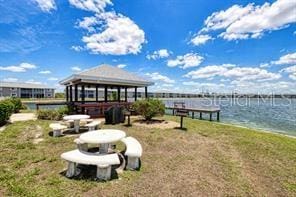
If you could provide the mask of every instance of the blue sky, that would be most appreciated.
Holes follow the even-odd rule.
[[[150,89],[156,91],[185,92],[199,92],[203,91],[216,92],[274,93],[296,93],[296,1],[292,0],[260,1],[215,1],[190,0],[75,0],[30,0],[24,1],[12,0],[8,1],[0,0],[0,81],[14,81],[46,84],[63,90],[58,81],[76,72],[105,63],[111,65],[118,66],[154,81],[156,85]]]

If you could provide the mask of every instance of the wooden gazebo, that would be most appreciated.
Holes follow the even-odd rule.
[[[81,72],[77,74],[73,74],[59,83],[66,86],[65,91],[67,104],[73,107],[76,111],[76,113],[83,113],[91,115],[93,117],[99,117],[103,116],[105,110],[111,106],[115,105],[128,107],[132,103],[128,101],[128,94],[131,88],[134,92],[133,96],[135,101],[137,100],[138,88],[144,88],[145,92],[144,94],[147,99],[148,95],[148,86],[155,84],[132,73],[126,71],[117,67],[106,65],[102,65]],[[95,93],[92,99],[86,99],[86,89],[92,89]],[[111,100],[107,97],[115,90],[117,98]],[[124,98],[122,98],[123,94],[122,95],[122,90],[124,90]],[[103,95],[99,96],[103,91]]]

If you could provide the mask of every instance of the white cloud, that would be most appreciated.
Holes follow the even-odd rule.
[[[258,66],[261,68],[265,68],[270,67],[270,64],[268,63],[262,63]]]
[[[291,66],[283,69],[279,72],[284,72],[289,73],[289,78],[293,80],[296,80],[296,65],[293,66]]]
[[[210,35],[204,34],[206,35],[201,35],[199,34],[195,36],[191,39],[191,43],[192,43],[197,46],[204,44],[208,41],[212,39],[213,39]]]
[[[47,79],[50,81],[57,81],[59,79],[55,77],[51,77]]]
[[[274,93],[296,93],[296,89],[294,88],[296,84],[292,82],[282,81],[263,82],[245,81],[233,81],[232,83],[234,90],[235,88],[237,92],[244,93],[265,93],[269,94]]]
[[[142,45],[145,41],[145,32],[141,29],[129,18],[120,14],[116,14],[115,12],[105,12],[97,15],[98,24],[102,24],[102,31],[98,33],[92,33],[94,34],[84,36],[82,39],[83,42],[86,43],[86,48],[90,50],[92,53],[97,54],[121,55],[132,54],[136,54],[141,51]]]
[[[51,74],[51,71],[47,70],[43,70],[45,71],[40,71],[39,74]]]
[[[16,78],[4,78],[3,81],[6,82],[17,82],[19,80]]]
[[[177,58],[175,59],[168,60],[167,65],[170,67],[174,67],[179,66],[179,67],[184,69],[192,67],[195,67],[200,65],[204,59],[203,57],[195,53],[189,53],[182,56],[177,56]]]
[[[37,84],[38,85],[43,84],[41,82],[37,81],[36,81],[33,79],[26,81],[26,83]]]
[[[289,78],[293,80],[296,80],[296,73],[293,73],[289,75]],[[296,84],[295,83],[295,85],[296,85]]]
[[[105,8],[108,4],[111,5],[113,5],[112,4],[111,0],[69,0],[69,3],[77,8],[88,11],[90,11],[94,12],[99,13],[103,12]]]
[[[75,67],[71,67],[71,70],[77,72],[81,71],[81,68],[77,66],[73,66]]]
[[[77,52],[83,51],[84,49],[84,47],[78,46],[71,46],[71,49]]]
[[[271,62],[274,64],[296,64],[296,52],[294,53],[287,54],[281,57],[280,58],[279,60]]]
[[[184,76],[194,79],[210,78],[215,77],[220,77],[233,78],[237,80],[244,81],[252,80],[261,81],[277,80],[277,79],[281,78],[281,75],[277,73],[273,73],[269,72],[266,70],[258,68],[248,67],[236,67],[235,65],[229,64],[225,64],[221,65],[215,65],[203,67],[197,70],[189,72]]]
[[[294,73],[296,73],[296,65],[288,67],[287,67],[281,70],[281,72]]]
[[[239,5],[234,5],[226,10],[215,12],[205,20],[205,27],[199,32],[208,32],[218,30],[225,30],[219,36],[227,40],[232,40],[254,38],[258,38],[262,37],[265,32],[270,31],[276,30],[287,27],[290,24],[296,22],[295,11],[296,1],[292,0],[278,0],[271,4],[267,2],[260,6],[261,5],[256,6],[255,4],[251,3],[244,7]]]
[[[124,64],[120,64],[116,66],[119,68],[124,68],[128,65]]]
[[[57,8],[54,0],[34,0],[38,5],[42,11],[46,12],[50,12],[52,10],[56,10]]]
[[[99,23],[99,20],[94,16],[90,16],[92,17],[84,17],[83,20],[78,22],[78,27],[84,29],[88,30],[89,32],[93,32],[95,31],[95,27],[93,27]]]
[[[166,49],[161,49],[157,51],[155,51],[151,54],[149,54],[145,57],[150,60],[151,59],[155,60],[158,59],[169,57],[169,56],[171,52],[170,52]]]
[[[173,80],[166,76],[159,74],[161,73],[155,72],[153,73],[146,73],[145,75],[149,77],[153,80],[158,81],[162,81],[168,84],[176,83],[175,82],[175,80]]]
[[[7,67],[0,66],[0,70],[14,72],[26,72],[28,70],[38,68],[35,65],[27,63],[21,63],[20,65],[16,66],[15,65],[11,66],[5,66]]]

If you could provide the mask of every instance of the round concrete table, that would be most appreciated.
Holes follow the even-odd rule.
[[[103,153],[108,153],[108,149],[110,144],[116,142],[120,140],[126,136],[126,134],[124,131],[111,129],[106,129],[102,130],[96,130],[87,132],[80,135],[79,139],[80,139],[86,143],[93,144],[99,144],[100,148],[100,153],[105,154]]]
[[[74,129],[76,133],[79,133],[79,129],[80,125],[79,127],[80,120],[84,119],[88,119],[91,117],[88,115],[79,114],[77,115],[72,115],[64,116],[63,119],[67,121],[68,120],[74,120]]]

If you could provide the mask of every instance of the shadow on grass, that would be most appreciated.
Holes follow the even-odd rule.
[[[179,127],[175,127],[174,129],[185,131],[186,131],[189,129],[182,127],[183,128]]]
[[[73,130],[72,129],[68,129],[62,132],[63,133],[59,136],[57,137],[62,137],[68,135],[72,135],[70,136],[75,135],[79,135],[83,133],[88,132],[88,129],[86,128],[81,128],[79,132],[80,133],[77,133]],[[51,137],[53,137],[53,131],[51,131],[47,134]]]

